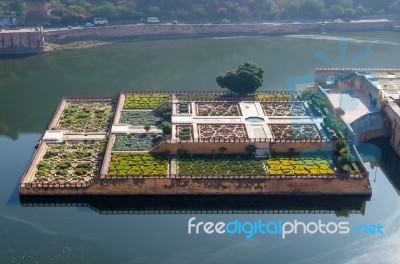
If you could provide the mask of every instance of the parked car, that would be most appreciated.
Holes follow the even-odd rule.
[[[226,19],[222,19],[222,21],[220,22],[225,23],[230,23],[230,20]]]
[[[161,21],[156,17],[148,17],[147,19],[147,23],[158,23]]]
[[[94,27],[94,24],[92,23],[86,23],[85,26],[88,27]]]

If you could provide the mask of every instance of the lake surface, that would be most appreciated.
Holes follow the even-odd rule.
[[[298,89],[313,78],[314,69],[318,67],[367,67],[400,68],[400,34],[388,32],[366,32],[337,35],[311,35],[272,37],[249,37],[127,42],[86,49],[55,52],[21,59],[0,60],[0,263],[215,263],[221,261],[229,263],[397,263],[400,258],[400,196],[400,161],[392,151],[387,140],[374,141],[359,148],[372,161],[365,163],[370,172],[373,195],[369,201],[353,198],[317,198],[295,199],[278,197],[250,198],[165,199],[160,201],[150,199],[112,200],[93,199],[89,201],[91,207],[76,205],[82,201],[59,200],[54,206],[21,206],[18,194],[18,183],[34,151],[34,146],[44,131],[62,96],[109,96],[121,90],[218,90],[215,78],[218,73],[226,71],[245,61],[254,61],[265,68],[264,90]],[[384,226],[384,234],[314,235],[293,235],[283,239],[278,236],[259,234],[248,240],[244,235],[187,235],[187,222],[193,215],[200,221],[281,221],[334,222],[348,221],[351,226],[362,224],[380,224]],[[216,214],[214,210],[225,210],[225,214]],[[73,206],[67,206],[61,202],[71,202]]]

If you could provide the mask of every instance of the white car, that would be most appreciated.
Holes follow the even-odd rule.
[[[222,21],[220,22],[225,23],[230,23],[230,20],[226,19],[222,19]]]
[[[156,17],[148,17],[147,19],[147,23],[160,23],[160,20]]]
[[[90,23],[86,23],[85,26],[88,27],[94,27],[94,24]]]

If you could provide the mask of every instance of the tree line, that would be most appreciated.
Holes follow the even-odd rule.
[[[200,21],[215,20],[220,21],[223,17],[235,21],[268,20],[303,19],[328,19],[337,18],[348,19],[372,15],[400,14],[400,0],[284,0],[243,0],[239,1],[229,0],[176,0],[172,1],[162,0],[106,0],[102,1],[94,0],[44,0],[47,6],[52,22],[62,22],[66,23],[84,21],[88,21],[95,17],[106,17],[110,20],[134,20],[150,16],[156,16],[163,20],[177,20]],[[12,11],[23,12],[22,0],[0,0],[0,15],[4,15],[6,11]]]

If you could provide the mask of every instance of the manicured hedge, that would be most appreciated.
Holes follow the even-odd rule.
[[[109,167],[108,175],[113,176],[136,175],[139,176],[164,175],[168,175],[168,157],[162,154],[140,153],[127,152],[125,153],[112,153],[110,167]]]
[[[266,175],[265,167],[263,160],[254,159],[252,155],[180,155],[178,159],[178,175],[218,175],[222,176],[239,175]]]
[[[269,174],[300,175],[330,175],[335,174],[333,170],[330,166],[328,160],[321,156],[311,156],[299,157],[291,155],[283,156],[285,155],[281,155],[269,158],[268,158],[266,162],[267,163]]]
[[[169,99],[171,95],[167,94],[159,94],[156,93],[152,94],[128,94],[125,99],[124,105],[124,109],[153,109]]]

